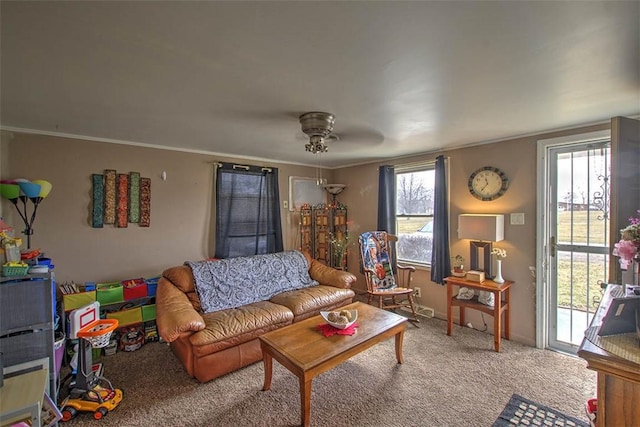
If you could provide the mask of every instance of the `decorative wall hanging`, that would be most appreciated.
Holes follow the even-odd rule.
[[[104,170],[104,185],[105,189],[104,194],[104,224],[114,224],[116,217],[116,170]]]
[[[104,212],[104,203],[96,202],[105,200],[104,189],[104,176],[99,174],[92,174],[92,196],[93,204],[92,213],[92,228],[103,228]]]
[[[117,220],[116,224],[118,228],[126,228],[128,224],[128,191],[129,187],[128,176],[127,174],[117,174]]]
[[[140,174],[136,172],[131,172],[129,178],[129,223],[138,223],[140,215],[139,214],[140,199],[139,186],[140,178]]]
[[[115,170],[105,170],[103,174],[92,174],[92,189],[91,226],[95,228],[103,228],[103,224],[112,224],[119,228],[127,228],[129,223],[137,223],[142,227],[150,227],[150,178],[141,178],[139,172],[122,173],[118,174]]]
[[[142,227],[150,227],[150,203],[151,183],[149,178],[140,178],[140,218],[139,225]]]

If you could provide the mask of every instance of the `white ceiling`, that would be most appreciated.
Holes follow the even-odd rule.
[[[607,121],[615,115],[633,116],[640,113],[640,1],[557,1],[341,2],[185,2],[19,2],[1,1],[1,123],[3,128],[168,147],[305,164],[317,164],[318,157],[306,152],[297,116],[308,111],[328,111],[336,115],[335,131],[340,137],[319,160],[329,168]]]

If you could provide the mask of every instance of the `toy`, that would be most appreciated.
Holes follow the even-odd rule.
[[[106,347],[109,343],[109,338],[118,325],[118,321],[114,319],[99,319],[99,302],[94,302],[86,306],[73,311],[70,315],[70,339],[78,338],[79,344],[77,370],[75,384],[69,395],[61,404],[62,411],[62,421],[68,421],[75,417],[78,412],[93,412],[94,419],[101,419],[118,406],[123,397],[122,390],[114,388],[111,383],[98,372],[94,371],[92,360],[92,348],[99,348]]]
[[[134,351],[140,348],[144,343],[144,331],[141,323],[124,327],[119,331],[119,350],[124,351]]]

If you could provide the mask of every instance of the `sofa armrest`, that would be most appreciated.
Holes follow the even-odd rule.
[[[189,332],[196,332],[205,328],[205,323],[202,317],[193,307],[186,294],[180,290],[163,276],[158,282],[156,298],[156,321],[159,334],[166,342],[174,342],[182,333]]]
[[[320,284],[333,286],[338,288],[349,289],[353,283],[357,280],[356,276],[348,272],[329,267],[314,259],[310,263],[309,273],[311,278],[319,282]]]

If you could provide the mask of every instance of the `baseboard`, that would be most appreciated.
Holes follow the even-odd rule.
[[[416,314],[423,317],[429,318],[433,318],[435,314],[434,309],[433,309],[429,307],[419,305],[415,305]],[[400,308],[400,309],[406,312],[411,313],[411,308],[407,306],[404,306]]]

